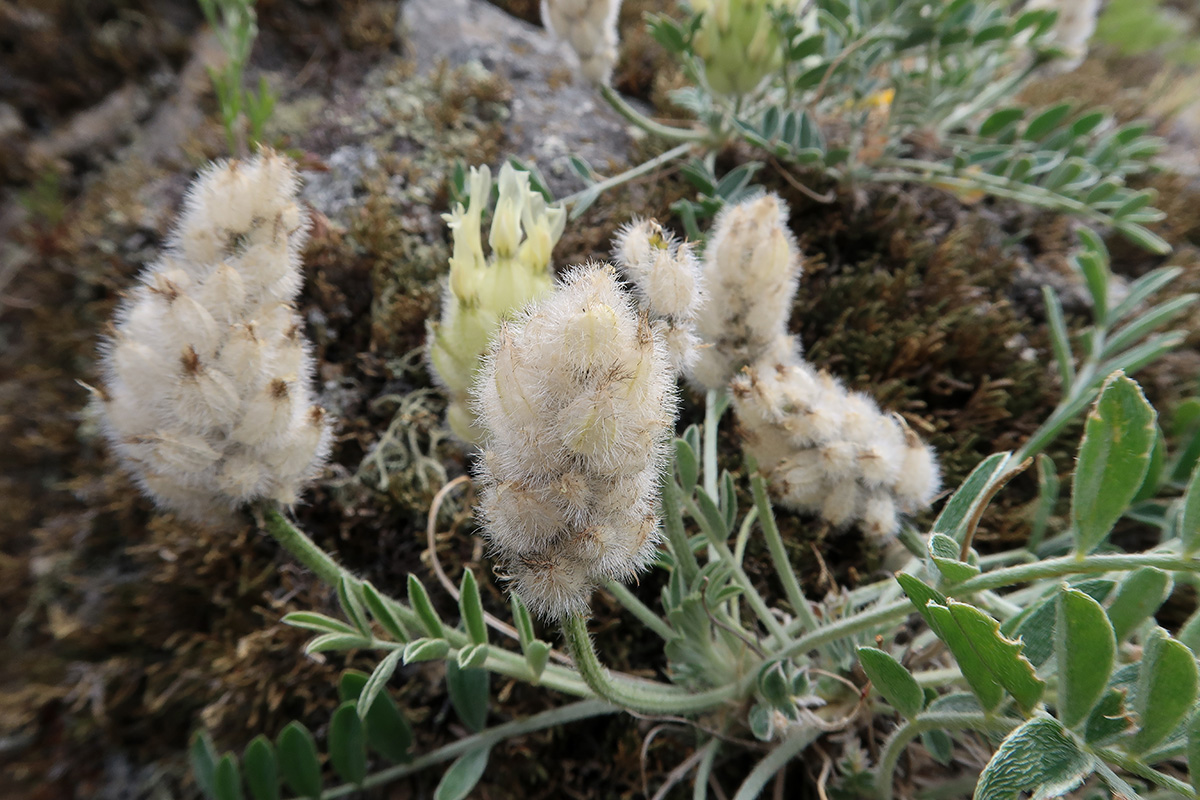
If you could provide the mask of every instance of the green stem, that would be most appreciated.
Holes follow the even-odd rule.
[[[526,719],[502,724],[465,738],[457,740],[409,762],[386,769],[366,777],[361,784],[345,784],[323,792],[320,796],[321,800],[329,800],[350,795],[365,789],[386,784],[434,765],[448,761],[477,748],[490,747],[505,740],[537,731],[561,726],[576,721],[613,713],[619,710],[608,703],[594,699],[581,701],[534,715]]]
[[[1111,749],[1097,748],[1095,752],[1099,757],[1108,762],[1116,765],[1122,769],[1191,800],[1196,800],[1197,794],[1191,786],[1170,776],[1159,772],[1138,759]]]
[[[996,717],[982,713],[945,712],[941,713],[923,713],[900,727],[890,736],[886,744],[876,772],[876,795],[883,800],[890,800],[893,796],[893,776],[899,759],[904,750],[913,739],[925,732],[940,729],[1008,732],[1021,721]]]
[[[262,506],[263,525],[268,533],[299,561],[311,570],[325,583],[336,588],[342,575],[347,573],[326,553],[307,536],[297,528],[274,506]]]
[[[704,141],[709,138],[709,132],[693,128],[682,128],[661,124],[647,117],[632,106],[614,89],[609,86],[600,86],[600,93],[613,109],[628,121],[637,127],[651,134],[670,140],[687,142],[692,143]]]
[[[705,752],[698,766],[693,785],[693,800],[707,800],[707,788],[715,762],[715,758],[720,747],[720,739],[713,737],[704,746]]]
[[[681,144],[641,164],[623,172],[588,186],[584,189],[574,193],[559,201],[564,206],[569,206],[590,195],[596,195],[634,179],[690,152],[692,144]]]
[[[764,600],[743,568],[734,557],[727,544],[720,536],[706,521],[700,509],[694,503],[687,501],[689,511],[699,524],[709,541],[710,546],[725,563],[732,568],[734,576],[743,590],[747,602],[777,643],[786,643],[790,639],[785,628],[778,620]]]
[[[699,567],[688,536],[683,524],[679,490],[671,476],[665,476],[661,482],[661,504],[663,511],[663,523],[671,549],[674,553],[676,566],[680,571],[685,584],[690,587],[699,573]]]
[[[754,474],[751,479],[752,491],[760,523],[772,560],[789,602],[794,612],[803,625],[800,631],[811,631],[819,628],[819,623],[811,611],[811,607],[804,594],[794,570],[791,565],[767,495],[765,481],[761,475]]]
[[[815,726],[802,727],[794,726],[791,734],[756,765],[740,786],[733,800],[753,800],[759,796],[763,788],[789,761],[824,733]]]
[[[714,389],[710,389],[706,392],[705,401],[705,414],[702,445],[703,481],[704,490],[716,501],[718,495],[717,454],[717,446],[719,419],[719,391]]]
[[[999,569],[974,577],[954,587],[953,592],[958,597],[985,590],[1001,588],[1015,584],[1079,574],[1095,574],[1126,571],[1148,566],[1170,571],[1193,572],[1200,571],[1200,558],[1179,556],[1175,554],[1092,555],[1081,558],[1075,555]]]
[[[647,606],[623,584],[617,581],[609,581],[606,585],[606,589],[627,609],[644,624],[666,641],[678,638],[679,634],[674,631],[668,623]]]
[[[879,606],[870,612],[856,614],[819,628],[812,632],[795,640],[773,657],[782,659],[793,658],[832,642],[848,637],[854,634],[885,626],[904,619],[911,613],[916,613],[912,604],[907,598]]]
[[[652,714],[683,714],[711,709],[738,697],[745,691],[746,679],[724,686],[698,693],[693,693],[675,686],[656,682],[615,679],[599,661],[587,629],[587,621],[582,615],[572,614],[563,621],[563,631],[569,651],[583,679],[598,696],[615,705],[638,712]],[[754,673],[749,673],[748,678],[753,681]]]

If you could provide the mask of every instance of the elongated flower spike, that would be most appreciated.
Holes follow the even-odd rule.
[[[611,579],[628,580],[650,564],[660,537],[656,498],[676,409],[674,374],[663,336],[665,326],[637,313],[610,266],[594,264],[572,269],[553,292],[511,320],[501,323],[474,389],[475,406],[487,434],[477,476],[482,492],[480,515],[501,574],[530,609],[548,620],[585,612],[595,584]]]
[[[220,522],[238,505],[265,498],[292,505],[306,482],[317,475],[328,452],[331,432],[324,410],[311,402],[310,387],[314,364],[293,302],[301,286],[300,251],[307,237],[307,219],[297,203],[298,178],[288,159],[266,150],[251,160],[217,163],[195,180],[165,254],[142,272],[139,285],[118,309],[113,331],[102,344],[101,367],[104,381],[95,398],[111,448],[144,490],[160,506],[199,522]]]
[[[709,389],[722,388],[744,367],[770,355],[782,356],[799,346],[787,337],[787,324],[801,271],[799,251],[787,226],[788,212],[786,204],[775,195],[768,194],[725,208],[716,219],[704,256],[703,279],[709,295],[696,314],[696,327],[704,346],[692,371],[694,381]]]
[[[940,479],[935,453],[897,416],[884,414],[868,396],[850,392],[828,373],[819,372],[793,353],[781,359],[769,357],[745,369],[732,383],[733,403],[745,436],[745,448],[756,458],[783,506],[817,514],[837,527],[855,523],[876,540],[892,536],[899,530],[899,516],[926,509],[939,489]]]
[[[551,252],[564,231],[566,211],[559,207],[548,207],[543,196],[530,187],[529,174],[504,164],[497,179],[499,191],[488,238],[491,258],[484,255],[482,239],[483,209],[488,205],[492,188],[491,172],[486,166],[471,169],[469,177],[469,202],[444,216],[454,237],[449,274],[442,300],[441,320],[430,322],[426,353],[434,377],[449,397],[447,421],[453,433],[465,442],[479,444],[483,435],[470,408],[469,391],[480,366],[480,360],[501,320],[517,312],[527,302],[547,294],[552,285]]]
[[[613,68],[617,60],[617,21],[621,0],[542,0],[540,8],[543,24],[556,36],[569,44],[578,57],[581,73],[594,84],[610,85]]]

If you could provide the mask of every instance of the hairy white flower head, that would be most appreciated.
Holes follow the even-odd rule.
[[[541,0],[541,15],[543,23],[555,36],[567,42],[578,57],[581,73],[594,84],[609,85],[616,60],[618,42],[617,21],[621,0]]]
[[[745,447],[756,459],[784,506],[815,513],[837,527],[857,522],[867,534],[877,539],[894,535],[899,527],[899,514],[914,513],[928,507],[938,490],[940,479],[935,453],[898,416],[884,414],[867,395],[849,392],[838,380],[802,361],[794,350],[781,357],[762,359],[744,370],[732,383],[733,403],[745,436]]]
[[[726,207],[717,217],[705,251],[703,275],[709,296],[697,313],[696,326],[702,341],[709,346],[702,349],[691,374],[697,382],[709,389],[725,387],[740,368],[762,359],[786,337],[788,318],[801,271],[799,252],[787,225],[788,211],[786,204],[773,193]]]
[[[318,473],[329,449],[330,428],[323,409],[311,403],[312,361],[293,302],[301,286],[300,251],[307,237],[307,218],[297,203],[298,178],[289,160],[268,150],[247,161],[221,162],[209,168],[193,183],[165,254],[141,273],[140,282],[117,311],[114,328],[102,345],[103,384],[95,395],[113,451],[158,505],[197,521],[218,521],[240,505],[263,497],[294,504],[304,484]]]
[[[687,375],[699,356],[699,339],[696,332],[696,316],[705,299],[704,285],[700,265],[690,244],[679,240],[653,220],[635,220],[622,227],[614,239],[613,258],[627,279],[635,286],[640,306],[650,313],[652,319],[664,322],[667,347],[676,372]]]
[[[488,238],[491,251],[490,259],[484,255],[482,240],[482,215],[491,197],[492,177],[487,166],[470,169],[468,206],[460,205],[444,217],[454,235],[448,282],[443,293],[441,319],[429,323],[427,355],[433,376],[449,397],[447,420],[454,434],[467,443],[480,443],[482,434],[470,409],[469,392],[480,367],[480,360],[501,319],[514,313],[529,301],[545,295],[552,287],[551,252],[565,228],[566,212],[562,207],[547,207],[544,196],[530,186],[529,174],[505,163],[498,176],[499,193]]]
[[[1025,10],[1045,10],[1058,12],[1052,34],[1054,41],[1066,52],[1066,59],[1055,64],[1060,71],[1071,71],[1080,65],[1088,53],[1088,44],[1096,29],[1102,0],[1030,0]]]
[[[675,382],[660,325],[637,313],[610,265],[592,265],[574,268],[551,294],[530,306],[514,320],[502,321],[474,390],[477,412],[488,434],[477,476],[482,487],[481,515],[487,537],[512,588],[533,611],[551,620],[586,610],[594,584],[611,579],[629,580],[651,562],[659,539],[656,497],[676,409]]]

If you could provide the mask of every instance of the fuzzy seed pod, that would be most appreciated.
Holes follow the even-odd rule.
[[[550,620],[586,610],[594,584],[610,579],[629,580],[651,562],[659,537],[655,498],[659,475],[665,467],[676,402],[674,376],[663,335],[665,326],[638,314],[607,264],[573,268],[551,294],[530,306],[513,320],[502,322],[474,388],[475,408],[487,435],[477,477],[483,490],[480,514],[489,543],[510,586],[535,613]]]
[[[610,85],[613,68],[617,59],[618,36],[616,23],[620,7],[620,0],[541,0],[541,15],[544,26],[557,37],[567,42],[578,57],[581,73],[594,84]]]
[[[117,311],[114,331],[100,347],[104,382],[94,400],[114,452],[158,505],[198,522],[220,522],[241,504],[264,498],[294,504],[303,486],[319,472],[328,451],[331,431],[322,409],[313,405],[309,387],[313,371],[293,302],[302,282],[300,252],[307,235],[307,220],[295,200],[299,185],[293,166],[284,158],[266,149],[248,161],[218,163],[204,172],[190,188],[178,226],[168,242],[167,254],[143,270],[139,285]]]
[[[492,253],[490,259],[484,256],[482,240],[482,216],[493,186],[488,167],[472,168],[469,176],[470,195],[467,207],[460,206],[444,217],[454,236],[449,276],[443,294],[441,320],[429,322],[426,352],[432,375],[448,396],[447,421],[453,433],[466,443],[478,444],[483,438],[470,407],[469,393],[480,367],[480,360],[501,320],[516,313],[525,303],[545,295],[552,287],[551,252],[564,230],[566,215],[561,207],[547,207],[543,195],[530,187],[529,174],[504,164],[498,176],[499,193],[488,238]]]
[[[724,208],[716,220],[706,248],[703,273],[709,299],[698,310],[696,325],[700,338],[706,345],[692,371],[692,377],[706,389],[723,388],[741,368],[771,355],[785,355],[795,344],[786,341],[788,318],[801,271],[799,253],[787,225],[788,208],[776,195],[769,194]]]
[[[836,527],[856,522],[869,535],[877,539],[893,536],[899,530],[899,513],[915,513],[930,506],[940,482],[935,453],[897,416],[884,414],[867,396],[849,392],[828,373],[818,373],[793,351],[785,359],[766,358],[745,369],[732,383],[733,403],[746,438],[746,450],[756,458],[783,506],[815,513]]]

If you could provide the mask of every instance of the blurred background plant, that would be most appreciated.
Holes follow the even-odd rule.
[[[230,153],[234,155],[244,155],[263,142],[264,129],[274,110],[277,99],[264,76],[260,76],[257,90],[245,86],[245,72],[258,31],[255,0],[197,0],[225,55],[224,66],[209,68],[209,76],[213,85]]]

